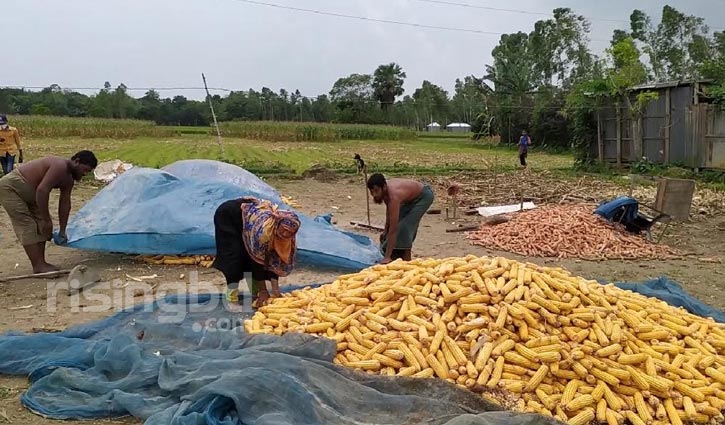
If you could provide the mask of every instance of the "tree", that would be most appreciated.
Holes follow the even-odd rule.
[[[640,10],[634,10],[630,16],[631,38],[643,44],[643,51],[647,55],[650,69],[650,76],[656,80],[683,80],[701,78],[700,70],[702,62],[710,55],[711,47],[711,41],[709,37],[709,29],[705,23],[703,18],[685,14],[666,4],[662,10],[662,18],[659,24],[655,27],[647,14]]]
[[[439,121],[443,124],[447,124],[450,113],[450,108],[448,94],[444,89],[424,79],[421,87],[417,89],[412,96],[416,106],[417,113],[427,121],[426,124],[435,121]]]
[[[108,118],[113,117],[113,100],[110,92],[111,88],[111,84],[108,82],[104,82],[104,87],[99,93],[92,97],[91,102],[90,110],[89,112],[91,116]]]
[[[162,108],[162,103],[160,95],[156,90],[148,90],[145,94],[139,101],[139,108],[137,116],[139,118],[145,120],[153,121],[159,124],[163,123],[163,118],[161,114]]]
[[[375,70],[372,85],[376,99],[379,101],[382,109],[387,111],[394,103],[396,98],[404,93],[403,86],[406,74],[398,64],[394,63],[385,65],[381,65]]]
[[[374,92],[372,85],[373,77],[368,74],[352,74],[349,76],[338,79],[333,86],[330,92],[330,98],[335,104],[338,111],[337,119],[342,122],[361,123],[369,123],[376,122],[375,115],[373,106],[375,101]]]
[[[484,84],[483,79],[471,75],[466,77],[462,80],[456,78],[455,87],[455,92],[451,102],[455,120],[470,123],[474,121],[475,117],[484,112],[488,112],[488,98],[492,92],[490,88]]]
[[[572,117],[573,125],[572,130],[577,160],[584,163],[588,163],[593,161],[589,147],[597,130],[595,114],[601,106],[603,99],[614,99],[618,101],[624,101],[631,116],[632,132],[634,140],[641,139],[641,118],[646,105],[657,97],[656,93],[647,91],[639,92],[634,102],[631,96],[631,88],[647,80],[647,69],[640,59],[641,54],[632,37],[627,37],[614,44],[607,52],[609,62],[608,67],[602,74],[581,82],[567,95],[567,111]],[[634,143],[635,152],[641,147],[638,143]],[[639,151],[634,153],[639,156]]]
[[[586,18],[580,15],[576,15],[570,8],[558,8],[553,11],[554,18],[536,22],[534,30],[529,36],[530,45],[527,51],[534,63],[534,70],[538,73],[537,78],[540,82],[549,86],[561,85],[566,86],[570,85],[577,79],[587,75],[593,65],[593,58],[588,48],[590,24]]]

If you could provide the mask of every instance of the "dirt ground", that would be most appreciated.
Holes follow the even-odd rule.
[[[439,198],[434,207],[444,209],[443,215],[426,215],[414,248],[414,255],[420,257],[443,257],[467,255],[500,255],[539,263],[560,265],[581,276],[612,281],[639,281],[666,275],[680,282],[691,294],[720,309],[725,309],[725,266],[722,262],[725,251],[725,215],[713,216],[674,226],[663,241],[691,255],[682,259],[662,261],[607,261],[557,260],[537,258],[524,258],[512,254],[492,251],[469,244],[462,233],[446,233],[446,229],[473,223],[476,219],[446,220],[443,200]],[[58,294],[56,311],[50,311],[47,301],[48,281],[25,280],[0,284],[0,332],[15,330],[28,331],[59,330],[68,326],[110,315],[113,311],[76,313],[70,310],[68,297]],[[66,269],[82,262],[99,271],[104,281],[127,280],[127,276],[159,276],[146,282],[159,283],[188,280],[193,271],[199,272],[199,278],[221,291],[224,287],[221,275],[215,271],[185,266],[150,266],[139,263],[129,256],[83,252],[50,245],[48,249],[49,261]],[[300,210],[311,215],[332,212],[336,224],[344,229],[355,230],[350,221],[366,222],[366,193],[361,183],[352,183],[347,180],[331,183],[305,180],[272,182],[283,195],[291,197],[300,204]],[[0,422],[34,425],[55,423],[31,413],[20,405],[20,395],[29,386],[25,377],[0,376]],[[0,277],[30,273],[30,267],[21,247],[17,244],[5,212],[0,210],[0,256],[1,260]],[[331,281],[340,271],[303,269],[297,271],[283,283],[292,284]],[[74,193],[74,211],[94,195],[98,187],[84,182]],[[384,222],[384,207],[371,204],[371,222],[381,226]],[[139,423],[132,419],[83,421],[84,424]],[[127,302],[141,302],[144,298],[135,298]],[[376,233],[367,232],[372,238],[377,239]],[[52,212],[57,207],[54,199]]]

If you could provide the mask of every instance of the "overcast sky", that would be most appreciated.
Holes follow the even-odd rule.
[[[0,85],[45,86],[56,83],[64,87],[100,87],[108,80],[114,87],[122,82],[131,87],[197,87],[201,85],[200,72],[206,73],[210,86],[241,90],[262,88],[298,90],[309,96],[327,93],[337,78],[354,73],[372,73],[378,64],[398,62],[407,73],[406,93],[411,93],[425,78],[452,91],[455,79],[469,74],[481,75],[500,36],[416,28],[317,15],[245,3],[238,0],[2,0],[0,7],[4,20]],[[276,4],[372,18],[503,33],[531,30],[535,21],[546,16],[456,7],[413,0],[259,0]],[[643,9],[658,20],[664,2],[638,0],[448,0],[457,3],[549,13],[556,7],[569,7],[592,20],[591,47],[596,52],[602,52],[616,27],[626,28],[632,8]],[[725,9],[723,0],[672,0],[667,3],[687,13],[706,17],[710,27],[725,27]],[[189,97],[200,98],[201,92],[183,92]],[[178,93],[163,91],[163,97]]]

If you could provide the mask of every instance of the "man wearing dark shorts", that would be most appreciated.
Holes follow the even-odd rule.
[[[57,267],[46,262],[45,255],[46,242],[52,238],[53,224],[49,209],[49,193],[54,189],[60,189],[58,213],[59,219],[59,235],[61,241],[67,240],[66,229],[71,208],[71,192],[75,183],[97,166],[97,159],[91,151],[82,151],[75,154],[70,160],[54,156],[50,156],[27,162],[0,179],[0,202],[9,216],[18,240],[22,244],[31,263],[34,273],[57,271]]]
[[[382,174],[373,174],[368,180],[367,185],[370,192],[377,204],[386,203],[386,222],[384,231],[381,237],[381,251],[384,257],[381,263],[386,264],[397,259],[408,261],[412,260],[412,246],[416,238],[420,222],[424,215],[433,203],[434,193],[429,186],[410,179],[396,179],[386,180]]]

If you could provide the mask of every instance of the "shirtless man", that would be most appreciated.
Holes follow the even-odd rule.
[[[386,264],[397,259],[408,261],[412,259],[412,245],[416,238],[419,225],[423,216],[430,207],[434,199],[434,194],[430,186],[408,179],[396,179],[386,180],[382,174],[374,174],[368,179],[367,186],[376,204],[386,203],[386,220],[385,229],[380,239],[381,243],[381,251],[384,256],[380,263]]]
[[[71,192],[75,183],[97,166],[97,159],[91,151],[79,151],[70,160],[54,156],[50,156],[26,163],[0,179],[0,202],[10,217],[14,230],[32,265],[34,274],[59,270],[58,268],[46,262],[45,255],[46,242],[52,239],[53,224],[49,209],[49,196],[52,189],[60,189],[58,214],[59,218],[59,236],[61,241],[67,242],[66,230],[71,206]]]

